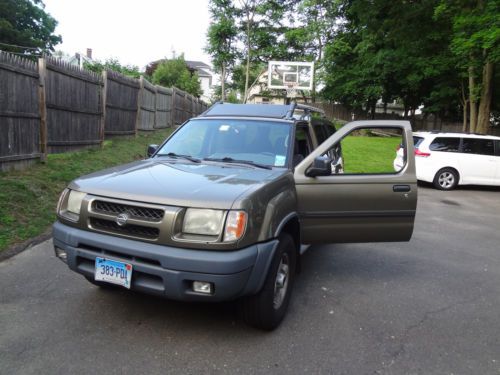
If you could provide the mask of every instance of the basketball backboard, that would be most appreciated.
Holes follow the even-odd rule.
[[[268,67],[268,89],[286,89],[293,85],[296,90],[312,90],[314,73],[314,62],[301,62],[279,61],[270,61]]]

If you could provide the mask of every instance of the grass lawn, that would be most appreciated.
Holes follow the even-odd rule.
[[[49,155],[47,164],[41,163],[22,171],[14,171],[0,174],[0,251],[15,244],[44,233],[56,219],[55,210],[59,195],[69,182],[79,176],[113,166],[144,158],[148,144],[159,144],[171,133],[172,129],[166,129],[149,133],[139,133],[138,137],[118,138],[111,140],[106,140],[103,149],[94,149],[71,153]]]
[[[401,142],[401,137],[377,137],[355,136],[348,136],[342,140],[342,150],[344,162],[344,173],[394,173],[393,162],[396,156],[396,148]]]

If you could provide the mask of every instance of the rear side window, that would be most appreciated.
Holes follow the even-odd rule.
[[[500,156],[500,140],[496,140],[498,141],[495,141],[495,150],[496,150],[495,152],[496,156]]]
[[[458,152],[459,150],[460,142],[460,138],[444,137],[436,137],[432,142],[429,147],[431,151],[454,152]]]
[[[424,139],[423,137],[415,136],[413,136],[413,141],[415,149],[416,147],[417,149],[420,144],[421,144]]]
[[[483,139],[467,138],[463,138],[463,152],[471,154],[490,155],[494,155],[494,141],[490,139]]]

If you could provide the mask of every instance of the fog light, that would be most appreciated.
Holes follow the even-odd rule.
[[[65,263],[67,263],[67,255],[66,251],[60,248],[56,247],[55,248],[55,253],[57,257]]]
[[[208,282],[196,281],[194,281],[193,284],[192,288],[194,292],[206,294],[212,294],[213,292],[213,284]]]

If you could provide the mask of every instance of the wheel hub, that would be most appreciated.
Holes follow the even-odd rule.
[[[274,309],[279,309],[284,301],[287,291],[288,287],[289,271],[289,259],[288,254],[284,253],[281,258],[276,275],[275,281],[274,292],[273,305]]]

